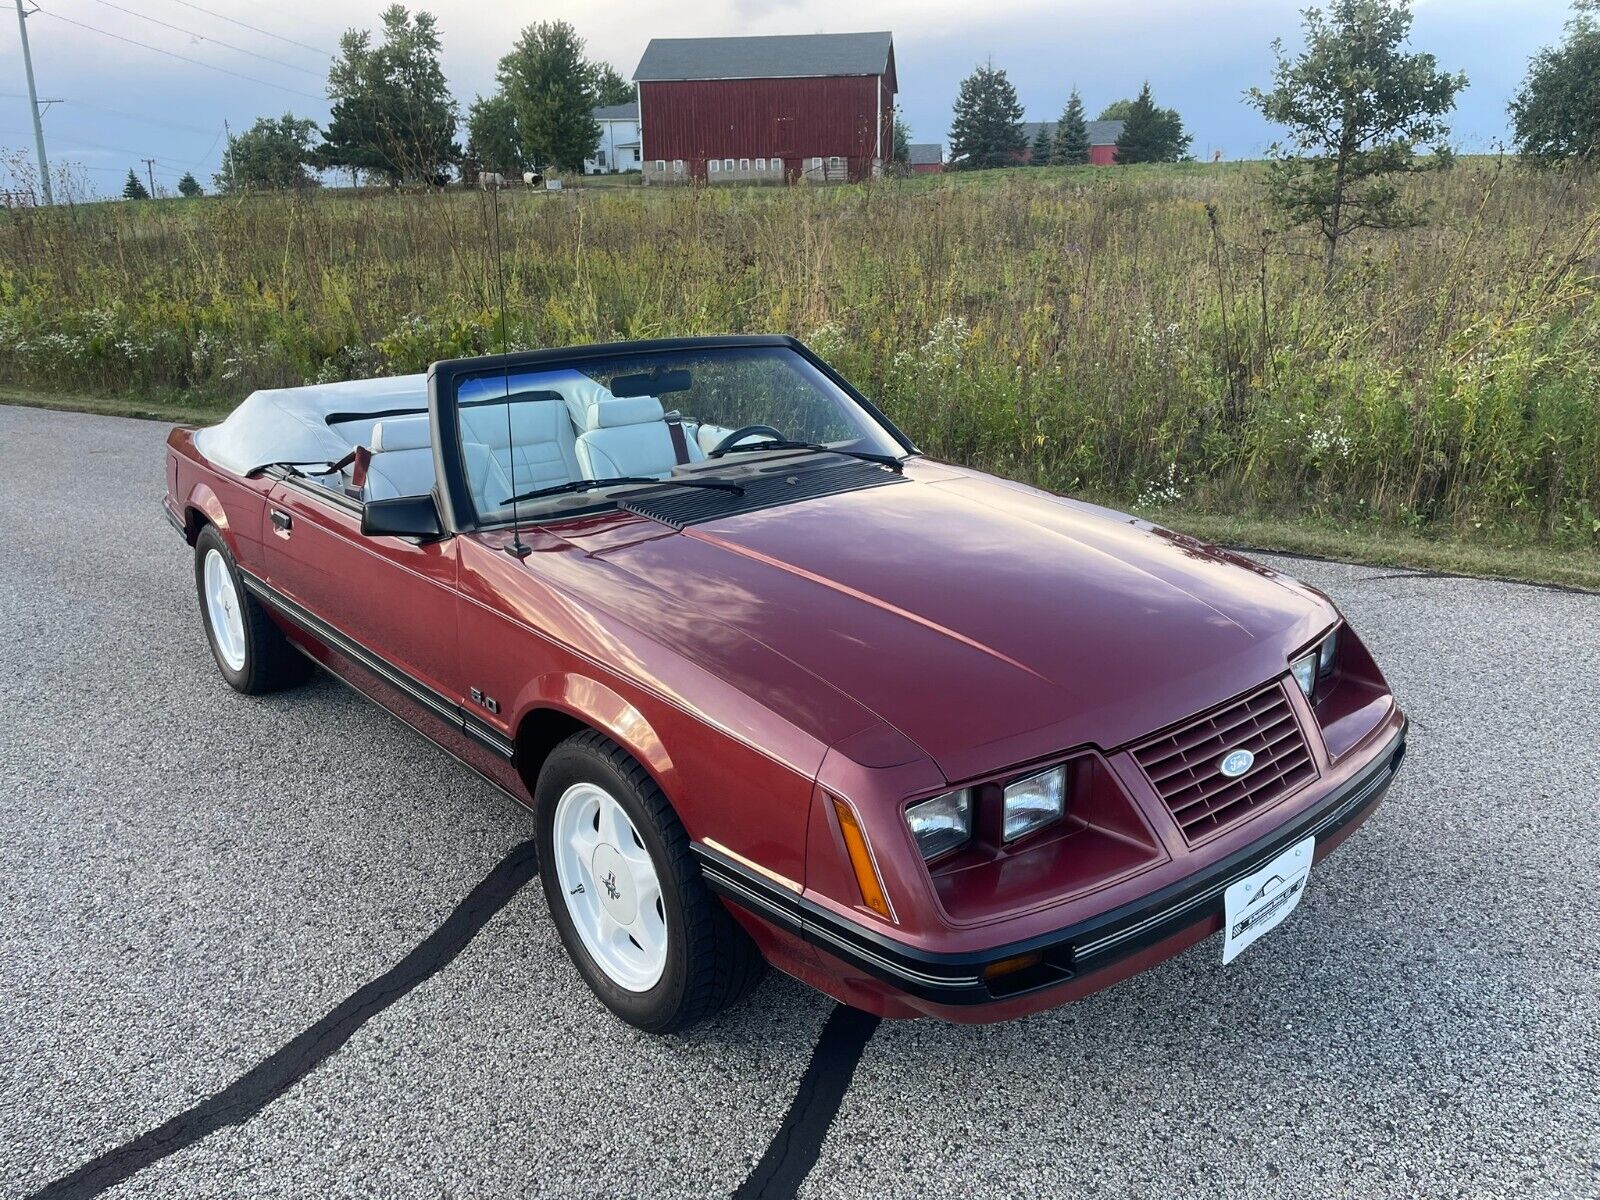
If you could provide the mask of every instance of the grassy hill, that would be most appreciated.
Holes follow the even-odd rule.
[[[1214,529],[1295,525],[1316,549],[1353,537],[1378,549],[1392,535],[1423,546],[1527,548],[1553,564],[1530,572],[1577,582],[1600,578],[1600,318],[1595,307],[1600,215],[1593,189],[1482,158],[1411,184],[1434,214],[1427,229],[1353,237],[1337,286],[1324,292],[1316,247],[1264,208],[1257,164],[1003,170],[842,188],[576,189],[557,195],[508,190],[500,199],[513,347],[734,331],[784,331],[806,338],[890,412],[928,452]],[[423,369],[431,360],[499,349],[485,195],[315,194],[0,213],[0,385],[128,398],[144,411],[219,412],[256,387]]]

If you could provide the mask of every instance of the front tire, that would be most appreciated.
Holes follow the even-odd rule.
[[[765,967],[757,949],[704,884],[689,848],[689,838],[663,793],[638,763],[598,732],[586,730],[564,741],[547,758],[536,787],[537,833],[541,879],[553,919],[571,958],[593,991],[617,1017],[649,1033],[675,1032],[709,1018],[746,995]]]
[[[308,661],[293,648],[256,599],[243,589],[235,562],[222,536],[209,524],[200,533],[195,542],[195,574],[201,614],[207,637],[221,674],[232,687],[245,694],[260,695],[302,682],[308,674]]]

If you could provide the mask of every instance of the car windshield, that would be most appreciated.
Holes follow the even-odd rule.
[[[902,458],[907,451],[888,429],[804,356],[785,346],[738,346],[613,354],[553,365],[491,369],[459,379],[456,397],[465,472],[480,522],[510,520],[510,499],[548,490],[550,494],[520,501],[523,518],[578,495],[601,501],[614,483],[587,489],[586,481],[718,478],[718,459],[730,467],[761,453],[804,454],[819,446],[864,456]]]

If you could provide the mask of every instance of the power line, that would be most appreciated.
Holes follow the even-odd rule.
[[[64,104],[69,109],[80,108],[140,123],[200,134],[209,134],[214,132],[212,128],[193,126],[125,111],[121,109],[98,105],[84,101],[67,98],[51,102]],[[25,94],[0,92],[0,98],[13,99],[26,99]]]
[[[277,34],[203,7],[188,0],[172,0],[176,3],[221,20],[229,22],[251,31],[330,58],[336,57],[332,52]]]
[[[169,23],[115,3],[110,0],[95,0],[104,6],[173,31],[273,64],[314,76],[319,76],[323,73],[266,55]]]
[[[141,48],[153,51],[178,60],[227,75],[317,101],[323,101],[325,97],[315,95],[192,58],[81,22],[44,8],[35,8],[35,11],[83,29]]]

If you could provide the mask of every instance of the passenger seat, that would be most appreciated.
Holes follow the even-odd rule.
[[[584,430],[576,439],[577,462],[585,477],[644,476],[666,478],[678,463],[660,401],[652,396],[599,398],[584,411]],[[690,462],[702,461],[705,456],[696,440],[687,439],[686,446]]]
[[[365,500],[428,495],[432,491],[436,480],[429,417],[419,415],[383,419],[374,424],[371,437],[372,458],[368,471]],[[469,484],[481,509],[497,509],[511,494],[510,486],[490,447],[469,440],[462,445]]]

